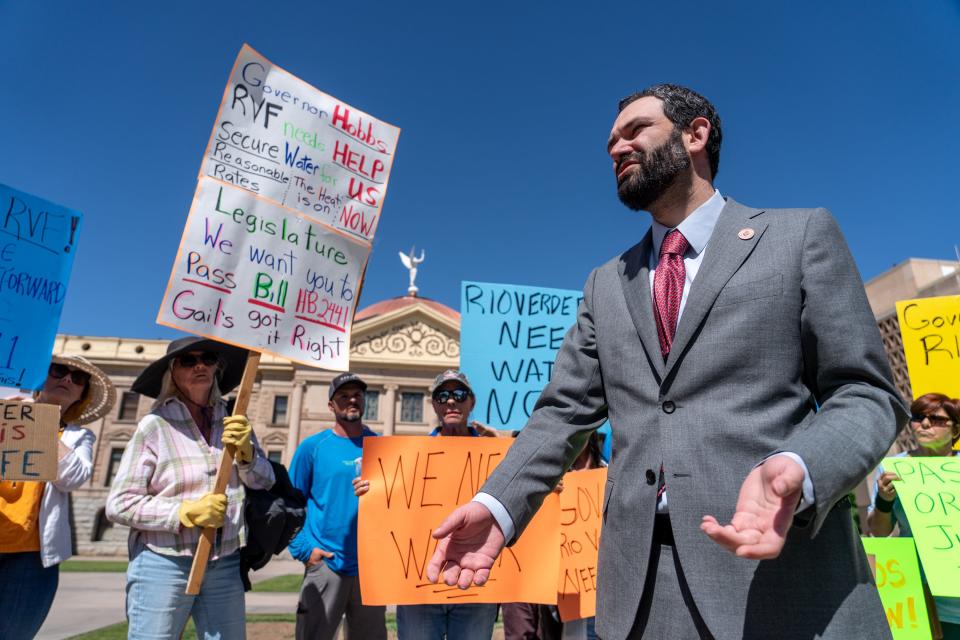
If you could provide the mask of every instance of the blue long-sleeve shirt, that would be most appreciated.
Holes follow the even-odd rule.
[[[325,560],[331,570],[342,575],[357,576],[358,572],[357,529],[359,503],[351,482],[357,474],[358,461],[361,457],[363,438],[376,436],[376,433],[364,427],[361,438],[347,438],[336,435],[332,429],[324,430],[304,440],[296,450],[290,468],[291,482],[307,497],[307,519],[302,529],[289,546],[290,553],[298,560],[307,561],[314,547],[333,553],[333,557]]]

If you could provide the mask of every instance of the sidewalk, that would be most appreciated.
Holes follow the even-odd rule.
[[[125,620],[125,573],[97,573],[61,572],[58,591],[50,613],[37,636],[38,640],[59,640],[123,621]],[[247,592],[246,597],[246,613],[296,613],[298,593],[259,593]],[[256,583],[276,576],[303,573],[302,564],[295,560],[273,559],[265,568],[250,574],[252,582]]]

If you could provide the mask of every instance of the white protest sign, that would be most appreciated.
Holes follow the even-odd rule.
[[[302,215],[213,180],[201,178],[158,317],[157,323],[243,347],[274,354],[308,365],[337,370],[348,369],[349,342],[356,296],[370,249],[367,243],[317,223]]]
[[[368,241],[372,240],[378,224],[400,130],[320,91],[273,64],[245,44],[233,67],[201,168],[201,174],[226,182],[303,213],[319,221]]]

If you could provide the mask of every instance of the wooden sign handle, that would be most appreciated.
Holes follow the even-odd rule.
[[[216,530],[213,526],[203,529],[195,552],[186,590],[186,595],[198,595],[205,573]],[[252,392],[261,356],[259,352],[250,351],[246,363],[233,412],[236,415],[245,415]],[[234,457],[234,446],[228,446],[224,448],[215,482],[214,493],[221,494],[225,492],[232,472]]]

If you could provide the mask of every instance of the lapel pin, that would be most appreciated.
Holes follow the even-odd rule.
[[[756,232],[751,228],[747,227],[742,229],[738,233],[738,237],[742,240],[749,240],[753,238]]]

